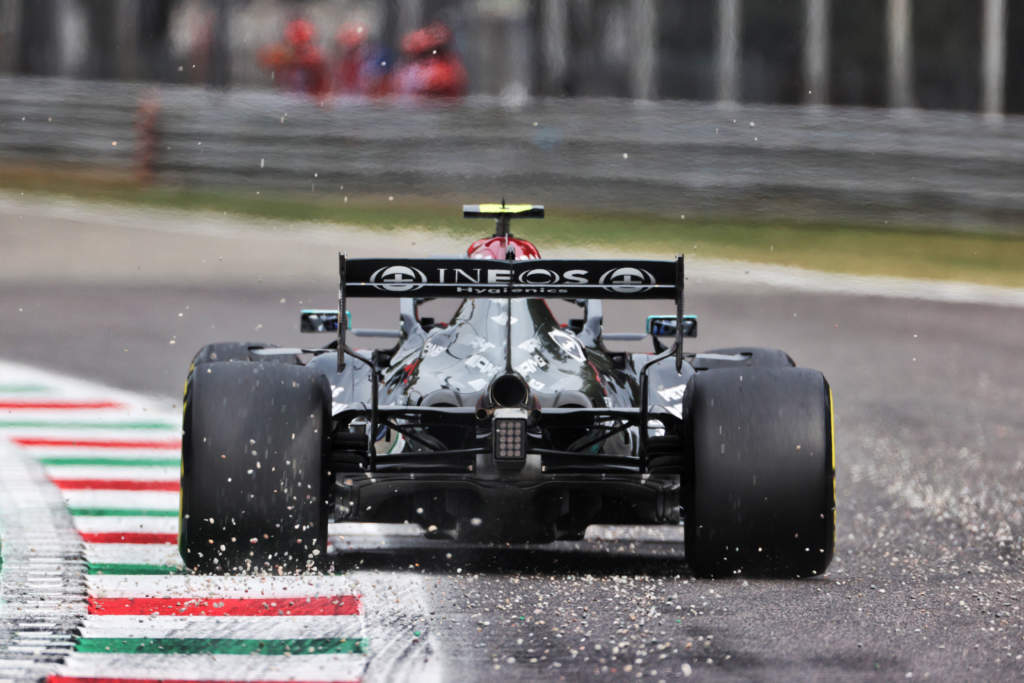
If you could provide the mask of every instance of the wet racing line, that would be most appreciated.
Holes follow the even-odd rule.
[[[49,682],[150,680],[351,681],[408,675],[410,665],[429,678],[440,676],[417,612],[425,610],[417,578],[371,572],[312,575],[201,576],[184,569],[177,548],[180,453],[180,414],[156,400],[0,361],[0,462],[7,471],[20,466],[37,474],[30,499],[58,489],[67,512],[55,503],[55,514],[71,521],[63,530],[43,529],[22,537],[61,536],[63,555],[45,565],[29,566],[29,578],[16,577],[9,561],[2,571],[4,612],[20,609],[9,598],[16,592],[43,609],[43,622],[64,620],[67,634],[43,628],[46,648],[14,645],[0,651],[0,676],[48,675]],[[50,602],[35,593],[55,580],[36,570],[69,569],[81,576],[78,595]],[[7,504],[0,509],[0,529],[4,560],[20,551],[17,524],[32,522]],[[68,611],[79,614],[68,629]],[[62,579],[61,584],[74,586],[74,580]]]

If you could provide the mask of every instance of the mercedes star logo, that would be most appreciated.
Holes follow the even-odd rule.
[[[406,266],[395,265],[379,269],[371,275],[370,281],[378,289],[393,292],[408,292],[420,289],[427,281],[426,275],[418,269]]]
[[[607,291],[623,294],[637,294],[647,291],[655,284],[655,280],[651,274],[645,270],[634,267],[621,267],[605,272],[601,277],[599,281]]]

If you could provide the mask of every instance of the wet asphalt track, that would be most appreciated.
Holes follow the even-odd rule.
[[[347,566],[420,573],[430,591],[430,629],[451,680],[498,676],[518,680],[590,677],[669,679],[691,672],[695,679],[861,679],[1010,680],[1024,678],[1024,369],[1019,356],[1024,340],[1024,309],[806,293],[760,287],[755,291],[691,281],[686,307],[701,315],[701,338],[694,348],[749,343],[783,347],[802,365],[820,368],[832,383],[837,408],[839,539],[836,558],[825,578],[797,582],[753,580],[695,581],[688,573],[676,532],[654,528],[535,548],[480,548],[402,537],[349,547]],[[0,219],[0,356],[177,399],[189,358],[203,342],[229,339],[271,340],[290,346],[312,341],[296,333],[298,307],[334,305],[334,256],[325,242],[279,232],[250,239],[233,232],[210,236],[201,225],[182,233],[136,229],[146,215],[118,216],[114,222],[86,211],[63,218],[37,215],[28,204],[6,204]],[[648,310],[608,305],[606,330],[638,330]],[[353,304],[356,326],[388,327],[398,310],[357,302]],[[406,235],[371,240],[359,235],[357,244],[338,245],[366,253],[411,249]],[[447,251],[443,243],[428,248],[427,255]]]

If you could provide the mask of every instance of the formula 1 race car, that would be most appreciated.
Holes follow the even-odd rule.
[[[750,347],[720,349],[694,354],[683,351],[684,338],[696,336],[697,319],[683,314],[684,260],[546,260],[532,244],[509,233],[511,218],[543,217],[543,206],[465,205],[464,216],[494,218],[496,234],[472,243],[466,259],[349,259],[339,253],[339,308],[301,312],[301,331],[336,333],[336,339],[321,348],[283,348],[257,343],[214,343],[199,350],[192,363],[185,388],[179,545],[186,566],[204,572],[311,570],[328,563],[327,522],[416,522],[432,537],[485,542],[537,543],[582,538],[588,524],[684,524],[686,560],[697,576],[749,575],[803,577],[824,573],[833,555],[835,523],[834,439],[830,388],[821,372],[797,367],[783,351]],[[667,300],[675,305],[673,314],[648,316],[645,333],[604,333],[601,299]],[[352,330],[346,303],[351,297],[400,298],[397,330]],[[420,315],[421,304],[434,298],[462,299],[447,324]],[[581,307],[583,316],[560,325],[545,300],[565,299]],[[394,338],[391,347],[364,351],[349,347],[348,335]],[[651,337],[654,353],[614,351],[606,343]]]

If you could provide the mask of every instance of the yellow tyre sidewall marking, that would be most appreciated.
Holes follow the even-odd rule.
[[[836,475],[835,436],[834,413],[834,406],[831,385],[828,388],[829,412],[829,420],[831,455],[831,473],[833,508],[833,552],[835,552],[835,547],[837,539],[837,508]]]

